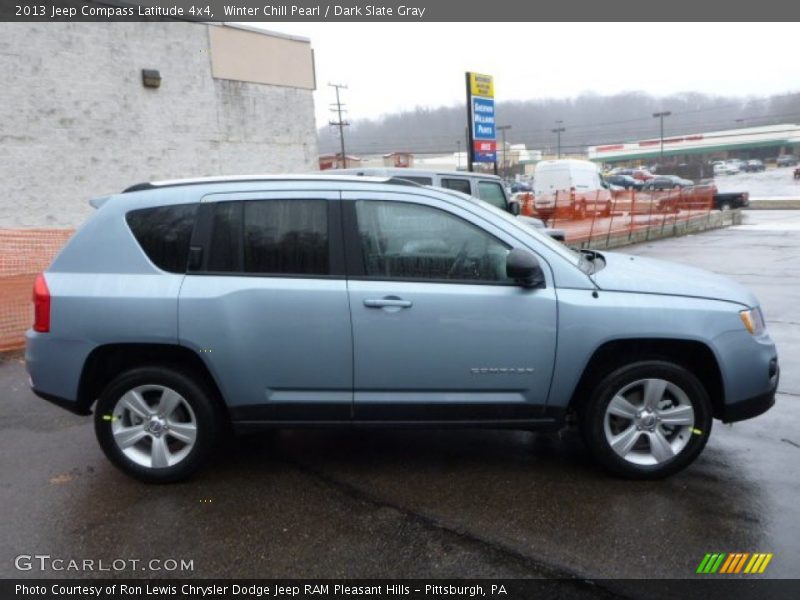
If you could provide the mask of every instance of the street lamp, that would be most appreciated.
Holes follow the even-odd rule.
[[[567,131],[563,126],[559,126],[559,127],[552,129],[552,132],[557,134],[557,156],[560,160],[561,154],[561,133]],[[560,125],[564,122],[561,120],[556,120],[556,124]]]
[[[653,113],[653,118],[660,118],[660,154],[659,167],[663,166],[664,148],[664,117],[672,116],[670,111],[662,111],[660,112]]]
[[[461,141],[457,139],[457,156],[456,154],[457,160],[457,170],[460,170],[460,151]]]
[[[506,131],[511,129],[511,125],[505,125],[501,126],[497,126],[497,130],[501,132],[501,136],[503,152],[503,174],[504,178],[508,178],[508,172],[506,146]]]

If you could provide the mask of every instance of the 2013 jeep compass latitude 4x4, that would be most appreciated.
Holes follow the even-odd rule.
[[[673,473],[693,462],[708,441],[713,418],[729,422],[756,416],[773,405],[779,374],[776,350],[766,330],[757,299],[746,289],[720,276],[688,267],[616,253],[574,252],[488,204],[453,192],[390,179],[332,176],[289,176],[205,179],[142,184],[92,203],[98,208],[34,284],[35,325],[27,334],[27,366],[35,393],[78,414],[95,414],[96,437],[109,459],[126,473],[150,482],[174,481],[190,474],[208,457],[222,431],[305,426],[404,426],[554,429],[576,422],[596,459],[616,475],[653,479]]]

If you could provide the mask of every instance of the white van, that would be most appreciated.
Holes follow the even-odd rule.
[[[581,219],[592,213],[608,216],[611,212],[612,202],[611,193],[601,176],[596,164],[590,161],[573,159],[544,160],[537,164],[534,176],[534,206],[538,216],[547,220],[555,213],[559,216]]]

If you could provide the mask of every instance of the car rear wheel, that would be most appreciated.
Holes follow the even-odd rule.
[[[686,467],[699,455],[708,440],[712,423],[712,414],[709,397],[703,385],[690,371],[673,363],[662,361],[642,361],[617,369],[602,380],[593,393],[581,416],[581,424],[585,440],[598,461],[609,471],[623,477],[635,479],[654,479],[668,476]]]
[[[110,461],[128,475],[147,482],[163,483],[177,481],[188,477],[205,462],[214,444],[218,429],[214,406],[208,395],[191,377],[181,371],[158,367],[144,367],[128,371],[115,378],[100,395],[95,414],[95,432],[101,447]]]

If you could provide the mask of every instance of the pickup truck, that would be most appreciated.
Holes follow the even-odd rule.
[[[749,206],[749,192],[719,192],[717,187],[712,183],[706,183],[683,188],[678,190],[671,190],[663,195],[657,197],[657,212],[674,212],[678,210],[719,210],[724,211]]]
[[[730,192],[722,193],[718,192],[714,192],[712,209],[727,210],[738,208],[749,207],[749,192]]]

